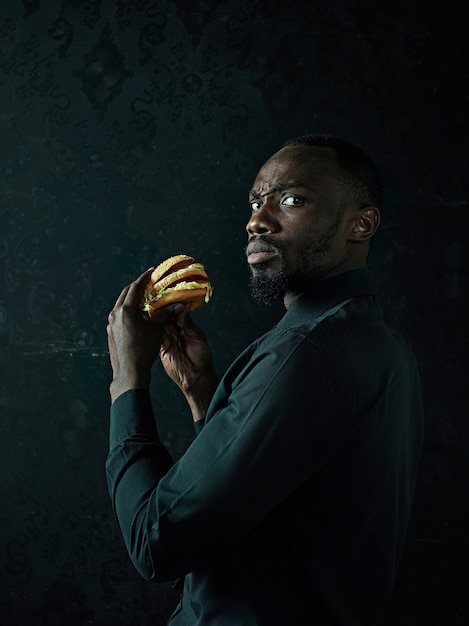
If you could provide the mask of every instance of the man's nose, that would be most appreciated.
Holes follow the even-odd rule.
[[[273,209],[270,202],[266,199],[263,203],[260,208],[252,212],[249,220],[246,226],[246,230],[249,235],[264,234],[275,232],[278,230],[278,223],[275,217]]]

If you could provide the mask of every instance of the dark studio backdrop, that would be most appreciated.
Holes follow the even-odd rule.
[[[247,192],[260,165],[289,137],[308,132],[327,132],[351,139],[372,153],[382,171],[386,188],[384,222],[373,249],[372,266],[388,316],[410,341],[420,361],[426,400],[426,438],[412,520],[396,589],[384,625],[443,626],[467,623],[469,475],[467,387],[468,315],[467,215],[468,59],[463,3],[359,0],[269,2],[258,0],[13,0],[0,7],[0,366],[0,578],[0,622],[2,626],[163,625],[179,594],[167,585],[150,585],[132,569],[112,515],[103,472],[107,448],[110,368],[108,364],[105,327],[108,313],[122,287],[150,265],[178,252],[193,254],[207,266],[216,291],[212,302],[194,315],[209,337],[221,372],[249,341],[270,327],[282,311],[255,307],[249,300],[244,254]],[[153,398],[160,417],[162,437],[176,458],[193,437],[189,414],[176,388],[167,385],[157,368]]]

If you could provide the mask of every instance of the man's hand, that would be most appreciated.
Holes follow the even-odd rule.
[[[107,328],[110,357],[113,374],[113,380],[110,387],[111,398],[112,402],[120,395],[130,389],[139,387],[148,388],[150,383],[152,366],[159,354],[166,324],[175,320],[178,314],[184,311],[184,305],[179,303],[165,307],[158,311],[151,317],[140,309],[144,289],[150,277],[153,268],[150,268],[135,281],[123,289],[109,315]]]
[[[161,361],[167,374],[178,386],[184,394],[191,409],[194,421],[204,418],[207,409],[218,383],[218,377],[215,371],[211,352],[203,332],[189,317],[190,305],[186,305],[184,311],[166,325],[160,352]]]
[[[119,395],[130,389],[141,387],[148,389],[150,384],[152,366],[159,355],[164,368],[169,377],[179,386],[190,406],[194,422],[204,417],[218,382],[218,378],[214,369],[211,352],[203,332],[192,321],[189,316],[190,306],[178,303],[159,309],[150,316],[141,310],[141,303],[144,289],[154,268],[150,268],[121,292],[109,317],[107,329],[108,341],[113,377],[110,389],[112,403]]]

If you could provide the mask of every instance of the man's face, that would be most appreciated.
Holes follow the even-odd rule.
[[[283,298],[287,306],[292,299],[319,280],[344,270],[347,263],[347,215],[336,171],[334,150],[327,148],[300,146],[290,146],[282,149],[269,159],[259,171],[250,194],[251,216],[246,227],[248,234],[247,258],[251,273],[251,293],[257,302],[266,304]]]

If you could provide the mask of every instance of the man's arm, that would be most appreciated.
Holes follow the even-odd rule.
[[[113,376],[110,388],[111,402],[110,451],[107,463],[109,488],[115,512],[130,554],[135,537],[128,532],[135,527],[135,514],[143,495],[140,489],[144,489],[145,497],[149,490],[157,488],[159,482],[172,466],[172,459],[160,441],[149,394],[152,366],[159,355],[167,374],[182,390],[191,409],[195,423],[202,424],[218,380],[213,365],[211,353],[203,333],[191,320],[188,314],[190,307],[179,303],[161,309],[151,316],[143,312],[140,305],[144,288],[152,272],[151,267],[135,281],[122,290],[109,317],[107,329],[109,350]],[[110,468],[116,468],[115,474]]]
[[[308,361],[318,359],[314,348],[299,339],[301,349],[285,335],[282,340],[257,353],[252,361],[246,356],[241,357],[222,381],[213,399],[205,426],[185,453],[173,467],[162,467],[162,452],[152,417],[134,424],[128,433],[110,451],[107,464],[108,484],[118,520],[134,565],[145,578],[156,581],[173,579],[202,567],[228,550],[255,527],[309,477],[345,436],[334,416],[340,413],[334,406],[335,389],[323,367],[309,363],[318,373],[310,387],[315,399],[315,412],[319,417],[325,410],[320,398],[327,398],[328,423],[311,417],[311,407],[304,403],[304,381],[295,374],[307,368]],[[129,394],[115,402],[115,410]],[[132,405],[125,410],[129,414],[136,413]],[[115,411],[111,420],[119,421],[119,415]],[[312,442],[317,442],[317,450],[312,450]]]

